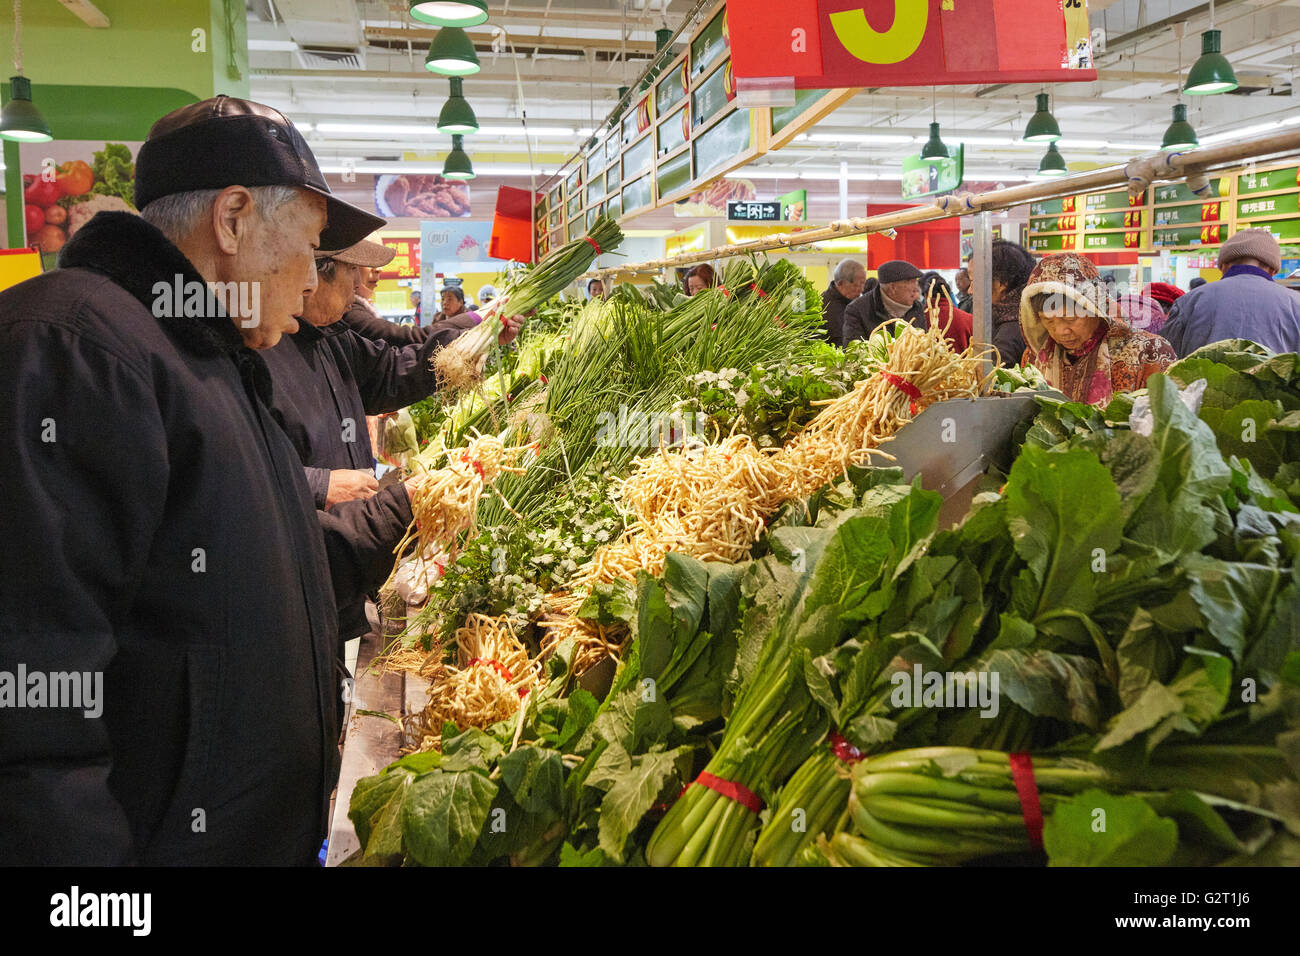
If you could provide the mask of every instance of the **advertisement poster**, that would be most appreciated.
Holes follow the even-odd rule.
[[[420,257],[421,243],[419,239],[400,237],[382,237],[381,241],[383,245],[394,250],[396,255],[388,264],[380,268],[379,279],[409,279],[417,277],[420,273]]]
[[[141,144],[67,140],[20,146],[20,157],[24,189],[26,242],[11,241],[11,245],[37,248],[45,257],[57,254],[72,235],[100,211],[133,211],[134,158]]]
[[[961,186],[964,176],[964,146],[959,145],[950,149],[951,155],[946,158],[936,158],[924,159],[917,155],[905,157],[902,162],[902,179],[901,190],[903,199],[914,199],[951,192]]]
[[[674,217],[725,217],[727,213],[727,202],[747,202],[756,200],[758,194],[753,182],[749,180],[723,178],[712,183],[704,189],[674,204]]]
[[[437,174],[383,174],[375,177],[375,206],[378,214],[387,218],[408,218],[431,219],[467,218],[471,215],[470,189],[468,183],[448,180]]]
[[[786,0],[778,5],[766,0],[728,0],[732,61],[737,78],[786,78],[797,89],[1094,81],[1096,76],[1085,0],[830,0]]]

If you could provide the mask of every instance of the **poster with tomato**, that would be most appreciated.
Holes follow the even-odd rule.
[[[78,229],[101,211],[133,211],[134,159],[141,143],[102,143],[91,141],[57,141],[51,143],[22,145],[20,153],[24,190],[26,239],[22,244],[46,255],[56,255]]]

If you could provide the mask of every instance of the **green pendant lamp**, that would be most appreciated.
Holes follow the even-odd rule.
[[[1068,171],[1066,164],[1056,145],[1052,143],[1048,147],[1047,151],[1040,163],[1037,175],[1041,177],[1057,177],[1066,175]]]
[[[463,95],[463,80],[459,77],[453,77],[449,79],[450,87],[450,96],[441,109],[436,128],[441,132],[448,134],[465,134],[477,132],[479,125],[473,110]]]
[[[1212,29],[1202,33],[1202,54],[1190,70],[1183,92],[1190,95],[1210,95],[1230,92],[1237,89],[1239,84],[1229,61],[1221,53],[1221,34],[1219,30]]]
[[[21,0],[14,0],[14,55],[15,75],[10,78],[10,99],[0,112],[0,138],[21,143],[36,143],[47,142],[54,139],[49,125],[32,101],[31,83],[22,73],[22,58],[21,35],[22,25]]]
[[[1180,103],[1173,106],[1173,121],[1166,131],[1161,146],[1161,150],[1185,150],[1198,148],[1199,143],[1195,130],[1187,120],[1187,108],[1185,104]]]
[[[1050,99],[1048,93],[1039,93],[1036,98],[1036,111],[1025,128],[1023,140],[1027,142],[1039,142],[1052,143],[1060,139],[1062,134],[1059,125],[1050,111]]]
[[[920,159],[945,159],[950,157],[950,151],[940,138],[940,123],[933,121],[930,125],[930,135],[928,140],[921,150]]]
[[[444,178],[449,180],[466,181],[476,178],[470,158],[463,149],[463,137],[459,134],[452,135],[453,148],[446,158],[442,174]]]
[[[0,138],[22,143],[36,143],[47,142],[53,139],[52,132],[47,122],[32,101],[30,81],[24,76],[16,75],[10,78],[11,89],[9,101],[0,113]]]
[[[437,26],[465,27],[480,25],[488,20],[488,10],[486,0],[409,0],[409,15],[415,20]]]
[[[481,68],[473,43],[464,30],[458,27],[443,27],[433,39],[424,66],[430,71],[444,75],[461,77],[478,73]]]

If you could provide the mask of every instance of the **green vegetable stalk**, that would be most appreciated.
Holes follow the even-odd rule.
[[[812,745],[826,732],[825,715],[814,704],[795,669],[778,660],[773,665],[760,669],[742,691],[719,748],[707,765],[706,772],[725,781],[739,784],[752,792],[768,790],[771,782],[783,779],[799,765]],[[646,859],[653,866],[744,866],[749,836],[759,823],[758,815],[742,804],[697,782],[690,786],[660,823],[647,846]]]
[[[820,746],[797,770],[782,790],[769,822],[760,832],[753,853],[753,864],[761,866],[794,866],[808,842],[834,829],[836,822],[843,814],[851,789],[850,779],[843,769],[845,765],[836,757],[828,746]]]
[[[1125,841],[1149,840],[1152,866],[1172,859],[1176,848],[1185,854],[1252,852],[1226,824],[1215,808],[1223,806],[1251,816],[1251,823],[1271,837],[1271,822],[1285,820],[1269,808],[1232,799],[1244,795],[1233,772],[1225,769],[1234,761],[1250,762],[1252,779],[1285,781],[1289,777],[1281,750],[1267,746],[1197,744],[1163,748],[1151,762],[1141,765],[1064,755],[1033,757],[1033,777],[1045,823],[1043,840],[1052,863],[1081,864],[1104,861],[1107,853],[1132,853]],[[834,866],[893,866],[956,865],[986,857],[1032,851],[1030,840],[1008,753],[957,747],[931,747],[900,751],[865,760],[854,768],[849,804],[853,829],[822,842],[822,851]]]
[[[551,252],[534,268],[511,280],[500,297],[483,312],[481,322],[435,356],[434,363],[443,381],[455,388],[464,388],[478,381],[481,365],[496,342],[504,325],[502,316],[508,308],[510,314],[522,315],[538,308],[567,287],[588,268],[600,252],[610,252],[622,242],[623,234],[616,222],[608,217],[600,217],[587,237],[572,241]]]

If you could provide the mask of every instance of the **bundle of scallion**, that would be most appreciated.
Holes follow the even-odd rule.
[[[1279,823],[1294,831],[1300,822],[1293,804],[1297,788],[1282,751],[1275,746],[1195,744],[1160,747],[1145,763],[1123,755],[1097,756],[1078,746],[1065,755],[1033,757],[959,747],[933,747],[899,751],[864,760],[854,767],[849,803],[852,827],[821,844],[828,861],[837,866],[914,866],[953,865],[1006,854],[1023,854],[1043,848],[1054,865],[1209,864],[1234,855],[1245,859],[1270,842]]]
[[[588,269],[598,255],[614,250],[622,242],[623,234],[616,222],[608,217],[600,217],[586,237],[569,242],[548,254],[537,266],[524,272],[508,283],[502,295],[481,312],[483,321],[434,355],[433,363],[442,381],[451,388],[466,388],[478,382],[485,358],[496,343],[504,326],[503,315],[523,315],[539,307],[566,288]]]

